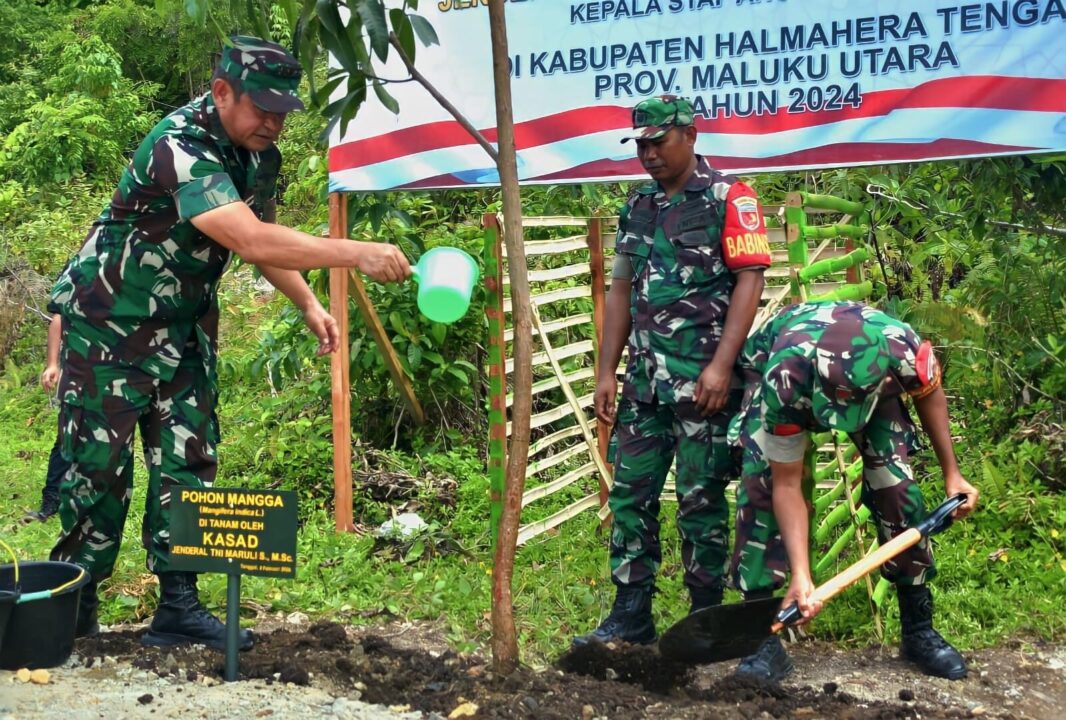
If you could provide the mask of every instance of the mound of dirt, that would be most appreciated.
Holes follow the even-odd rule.
[[[1046,666],[1017,654],[1018,672],[990,681],[978,660],[970,679],[957,683],[926,678],[874,650],[846,653],[825,644],[805,643],[795,646],[798,683],[776,687],[735,680],[724,665],[693,668],[666,662],[654,648],[630,646],[593,646],[563,653],[555,667],[538,671],[524,667],[506,678],[494,675],[485,657],[457,653],[424,634],[414,641],[388,629],[358,630],[326,621],[294,628],[284,627],[258,636],[256,646],[240,658],[241,679],[265,682],[283,693],[287,683],[321,689],[332,695],[416,711],[430,718],[446,717],[460,706],[477,707],[475,718],[634,718],[960,718],[980,715],[1009,718],[1061,716],[1066,704],[1061,664]],[[122,630],[79,641],[76,651],[85,667],[102,661],[126,663],[150,674],[191,683],[223,677],[224,655],[193,646],[159,649],[140,646],[140,630]],[[1026,706],[1023,692],[1003,684],[1024,678],[1048,703]],[[1009,708],[992,698],[1013,696],[1020,700]]]

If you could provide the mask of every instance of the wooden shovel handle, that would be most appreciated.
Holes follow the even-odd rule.
[[[831,599],[884,563],[920,541],[923,535],[917,528],[911,528],[875,550],[816,588],[811,596],[812,600],[824,603]],[[785,624],[776,621],[771,627],[771,633],[778,633]]]

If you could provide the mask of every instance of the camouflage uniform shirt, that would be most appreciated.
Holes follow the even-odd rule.
[[[747,341],[737,360],[749,384],[740,418],[755,412],[761,417],[762,440],[768,458],[782,463],[802,458],[807,431],[837,430],[858,433],[866,424],[877,403],[906,394],[920,399],[940,386],[940,370],[930,343],[922,341],[910,326],[870,306],[852,302],[808,302],[787,307],[758,329]],[[849,387],[870,389],[865,393],[820,386],[822,377],[847,377]]]
[[[725,317],[735,283],[734,273],[745,269],[764,268],[770,265],[770,252],[761,212],[754,193],[747,185],[713,170],[706,159],[697,155],[697,167],[684,188],[670,199],[656,181],[640,188],[629,197],[620,214],[616,248],[623,270],[613,272],[614,277],[632,278],[629,359],[622,396],[641,402],[661,401],[671,403],[693,399],[697,377],[712,360],[722,334]]]
[[[275,145],[258,154],[232,144],[225,133],[210,93],[172,112],[158,123],[139,145],[110,202],[91,227],[84,244],[53,288],[49,309],[64,316],[64,343],[84,356],[90,347],[110,353],[111,357],[168,382],[173,377],[186,346],[198,346],[209,369],[213,369],[217,334],[217,284],[230,259],[230,252],[195,228],[189,220],[202,213],[236,201],[244,201],[260,219],[271,219],[281,156]]]

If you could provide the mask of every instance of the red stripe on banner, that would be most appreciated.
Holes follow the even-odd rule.
[[[927,143],[888,144],[872,143],[846,143],[831,145],[771,157],[707,156],[713,167],[720,169],[742,168],[753,171],[761,169],[801,164],[824,167],[856,164],[856,158],[861,158],[861,164],[874,164],[882,162],[922,161],[955,157],[969,157],[1031,152],[1041,148],[992,144],[973,141],[948,139]],[[620,161],[605,159],[587,163],[562,171],[526,179],[524,182],[559,182],[578,181],[590,177],[607,177],[629,178],[645,174],[637,158]],[[397,187],[408,190],[471,187],[455,174],[443,173]],[[871,148],[877,148],[876,158],[871,152]]]
[[[811,127],[843,121],[884,116],[895,110],[910,109],[967,108],[1046,112],[1066,112],[1066,79],[1017,78],[997,76],[963,76],[929,81],[913,88],[869,92],[863,95],[861,106],[815,112],[789,113],[781,110],[771,115],[709,120],[697,117],[697,129],[703,132],[756,135]]]
[[[954,107],[1066,113],[1066,79],[1030,78],[999,76],[962,76],[929,81],[913,88],[869,92],[863,95],[861,106],[814,112],[791,113],[781,110],[771,115],[697,120],[697,127],[701,132],[757,135],[816,126],[842,121],[884,116],[897,109],[948,108]],[[329,149],[329,167],[331,172],[353,169],[418,153],[453,147],[474,145],[473,138],[454,121],[441,121],[349,142]],[[521,150],[588,134],[629,128],[630,108],[604,105],[580,108],[519,123],[515,125],[516,143]],[[495,128],[480,131],[491,142],[496,141]]]
[[[792,165],[818,166],[851,165],[858,161],[865,165],[886,162],[922,161],[932,158],[936,159],[1030,152],[1040,148],[992,144],[966,140],[943,139],[928,143],[844,143],[824,146],[771,157],[706,156],[712,166],[718,169],[742,168],[751,170]],[[590,177],[630,177],[645,173],[638,160],[634,158],[621,161],[603,159],[558,172],[527,179],[534,182],[569,181]],[[453,175],[440,175],[432,181],[447,179],[453,183],[458,179]],[[428,178],[419,184],[424,187],[430,187]]]
[[[422,152],[476,144],[470,134],[455,121],[443,121],[402,129],[370,138],[362,139],[329,148],[329,167],[331,172],[356,168]],[[629,127],[630,109],[616,106],[601,106],[576,109],[515,124],[516,145],[523,149],[543,145],[581,135]],[[491,143],[497,142],[496,128],[489,128],[478,131]]]

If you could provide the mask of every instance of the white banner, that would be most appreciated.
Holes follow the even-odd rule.
[[[667,93],[686,95],[697,105],[698,151],[722,171],[742,172],[798,169],[1066,150],[1066,0],[1000,0],[964,3],[941,0],[601,0],[509,0],[507,14],[519,171],[522,182],[560,183],[644,178],[632,146],[618,143],[630,128],[630,108],[646,97]],[[335,192],[498,185],[497,169],[482,148],[414,81],[387,86],[401,106],[397,117],[371,97],[344,134],[330,138],[330,186]],[[493,142],[496,138],[488,12],[483,0],[424,0],[419,9],[440,36],[441,45],[417,50],[416,67]],[[380,71],[385,78],[404,78],[405,70],[397,60]]]

